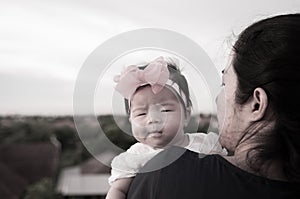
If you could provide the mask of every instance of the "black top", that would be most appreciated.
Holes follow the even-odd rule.
[[[300,199],[300,184],[271,180],[246,172],[235,166],[219,155],[212,155],[202,156],[194,152],[177,147],[173,147],[162,152],[149,161],[142,170],[146,171],[154,165],[161,165],[165,160],[177,156],[173,154],[180,154],[174,162],[163,168],[158,170],[144,173],[139,173],[134,179],[130,187],[127,198],[130,199],[202,199],[223,199],[227,198],[232,199]]]

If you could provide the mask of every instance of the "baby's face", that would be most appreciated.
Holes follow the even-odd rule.
[[[157,95],[153,93],[150,86],[145,87],[140,89],[135,93],[131,99],[131,104],[130,119],[132,127],[132,131],[135,138],[142,143],[152,146],[154,148],[162,148],[169,144],[173,145],[180,144],[184,137],[183,134],[184,134],[183,129],[185,121],[185,114],[182,105],[173,91],[166,87],[161,91]]]

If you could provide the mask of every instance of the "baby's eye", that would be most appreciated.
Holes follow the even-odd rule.
[[[169,109],[165,109],[160,112],[172,112],[174,110]]]
[[[139,117],[137,116],[143,116],[147,114],[145,113],[139,113],[135,116]]]
[[[222,82],[220,86],[222,87],[225,86],[225,83]]]

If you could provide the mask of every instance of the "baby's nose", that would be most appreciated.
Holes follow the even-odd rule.
[[[149,107],[148,116],[147,114],[148,118],[147,117],[148,121],[149,124],[154,123],[158,123],[162,122],[164,118],[163,119],[163,115],[161,111],[161,108],[156,106],[152,106],[154,107]]]
[[[158,111],[151,111],[150,113],[149,111],[148,118],[148,122],[149,124],[154,123],[160,123],[162,120],[162,114]]]
[[[164,125],[164,120],[162,114],[158,112],[153,113],[152,111],[152,113],[148,115],[148,119],[146,127],[148,132],[162,131],[161,130],[163,129]]]

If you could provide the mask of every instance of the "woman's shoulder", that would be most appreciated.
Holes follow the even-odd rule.
[[[219,154],[208,154],[197,153],[181,147],[173,146],[158,154],[148,162],[145,166],[151,166],[152,168],[156,165],[159,165],[158,172],[163,173],[166,171],[169,172],[173,170],[177,172],[183,168],[185,170],[184,174],[188,176],[197,176],[207,180],[212,181],[219,178],[226,179],[233,182],[241,183],[245,182],[246,183],[250,182],[256,184],[269,184],[269,185],[282,187],[295,185],[294,183],[290,183],[282,181],[273,180],[256,175],[243,170],[237,167],[227,160],[226,157]]]
[[[157,190],[156,196],[149,198],[169,198],[171,192],[171,198],[219,198],[228,196],[235,196],[232,198],[254,198],[256,195],[259,198],[265,198],[269,196],[273,198],[292,198],[289,196],[299,196],[297,184],[293,184],[284,182],[277,182],[248,173],[231,164],[223,156],[216,154],[204,155],[179,147],[170,147],[157,155],[147,163],[142,170],[142,174],[136,176],[131,188],[131,193],[137,193],[141,194],[151,190]],[[212,191],[218,189],[217,193]],[[148,197],[139,197],[143,199]],[[173,186],[165,186],[171,184]],[[140,187],[139,189],[134,189]]]
[[[198,153],[181,147],[176,146],[172,146],[162,151],[155,156],[144,166],[143,170],[161,172],[161,170],[168,169],[166,170],[171,169],[174,167],[180,167],[184,164],[186,166],[191,165],[195,165],[195,162],[203,163],[208,161],[208,162],[215,158],[213,155],[206,155],[202,153]]]

